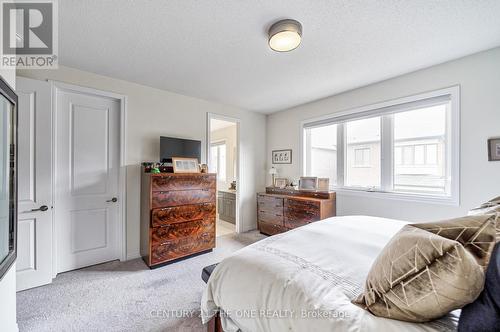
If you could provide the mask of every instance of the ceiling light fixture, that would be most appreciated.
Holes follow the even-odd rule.
[[[278,52],[287,52],[293,50],[299,46],[301,42],[302,34],[302,27],[301,23],[295,20],[289,19],[285,19],[277,22],[272,25],[269,30],[269,38],[268,42],[271,49]]]

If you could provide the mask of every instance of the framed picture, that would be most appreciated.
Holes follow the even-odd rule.
[[[292,162],[292,152],[291,148],[286,150],[273,150],[272,153],[272,163],[275,164],[291,164]]]
[[[329,191],[329,178],[318,178],[317,186],[317,190],[322,191]]]
[[[275,181],[274,186],[282,189],[287,187],[288,181],[286,178],[276,178]]]
[[[190,158],[172,157],[173,169],[174,173],[200,173],[200,170],[197,158]]]
[[[498,138],[494,138],[488,139],[488,160],[491,161],[500,161],[500,137]]]
[[[317,190],[318,177],[301,177],[299,181],[299,190],[307,190],[312,191]]]

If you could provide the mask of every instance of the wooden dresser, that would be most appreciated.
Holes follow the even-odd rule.
[[[257,209],[258,221],[258,229],[262,234],[272,235],[284,232],[294,228],[298,227],[336,215],[336,194],[333,192],[318,192],[302,191],[283,189],[268,187],[265,193],[258,193],[257,197],[258,211]]]
[[[178,174],[170,173],[150,174],[143,171],[141,189],[141,255],[148,266],[152,267],[194,254],[209,251],[215,247],[216,203],[216,174]]]

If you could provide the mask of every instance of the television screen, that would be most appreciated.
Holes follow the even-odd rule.
[[[174,157],[197,158],[199,163],[201,160],[201,141],[168,137],[160,137],[160,162],[171,162],[171,158]]]

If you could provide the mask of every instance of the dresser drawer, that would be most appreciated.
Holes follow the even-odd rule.
[[[319,214],[320,205],[320,202],[315,200],[303,200],[290,198],[286,198],[284,203],[286,209],[295,209],[299,210],[318,211]]]
[[[204,232],[196,236],[186,237],[173,240],[169,240],[169,239],[153,243],[151,247],[151,253],[150,260],[152,265],[162,263],[196,253],[212,249],[215,247],[215,232]]]
[[[215,218],[212,217],[199,220],[183,222],[172,224],[167,225],[160,227],[156,227],[151,229],[151,237],[153,245],[156,244],[160,244],[166,241],[175,240],[187,237],[195,237],[203,233],[215,233]]]
[[[181,190],[204,189],[210,189],[215,188],[216,184],[216,174],[196,175],[190,175],[175,175],[153,176],[151,179],[151,191],[164,191]]]
[[[285,211],[284,226],[290,228],[294,228],[302,226],[312,222],[318,221],[321,219],[320,210],[320,202],[316,201],[305,200],[291,199],[290,198],[285,200]]]
[[[215,201],[216,194],[215,190],[201,189],[191,190],[167,191],[158,191],[152,193],[151,201],[151,205],[152,209],[157,208],[169,207],[173,206],[198,204],[205,203],[211,203]]]
[[[257,198],[257,203],[261,205],[265,205],[279,207],[283,207],[283,198],[259,194]]]
[[[269,212],[278,211],[282,213],[283,213],[283,201],[281,198],[281,202],[279,201],[262,201],[258,202],[258,210],[261,211]]]
[[[288,228],[294,228],[302,226],[312,222],[319,221],[320,219],[320,215],[319,210],[313,211],[315,210],[302,210],[289,208],[285,210],[284,226]]]
[[[282,226],[284,218],[283,217],[283,212],[275,212],[277,213],[270,212],[258,211],[258,220],[261,221]]]
[[[212,203],[204,203],[202,204],[186,205],[173,207],[161,208],[156,209],[152,210],[151,223],[151,227],[157,227],[161,226],[175,223],[179,223],[187,221],[198,220],[212,217],[215,217],[216,209],[216,205]]]
[[[273,235],[285,232],[289,230],[282,226],[270,223],[259,221],[258,224],[259,231],[264,234],[269,235]]]
[[[283,210],[284,212],[283,206],[279,206],[268,204],[258,204],[258,211],[261,212],[270,213],[283,216]]]

